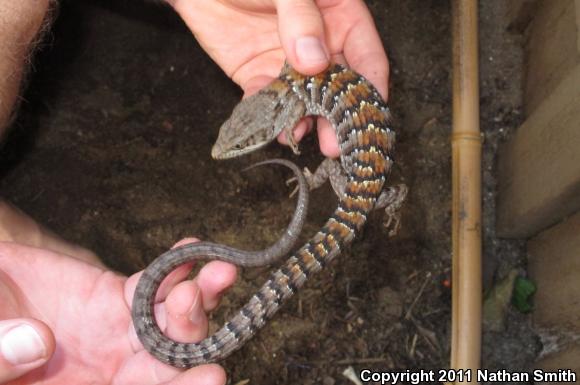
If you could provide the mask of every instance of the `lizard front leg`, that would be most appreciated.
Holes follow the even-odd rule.
[[[305,113],[306,109],[304,102],[294,95],[293,97],[289,97],[287,101],[274,122],[274,132],[277,133],[283,132],[288,143],[294,154],[299,155],[300,153],[298,144],[294,138],[293,130]]]

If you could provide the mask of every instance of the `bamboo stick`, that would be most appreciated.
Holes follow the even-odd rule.
[[[452,0],[453,58],[453,124],[452,147],[452,193],[453,197],[452,218],[452,315],[451,369],[471,369],[472,381],[476,379],[476,371],[480,366],[482,289],[481,282],[481,137],[479,129],[478,42],[477,0]]]

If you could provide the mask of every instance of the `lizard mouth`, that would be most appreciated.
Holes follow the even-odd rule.
[[[231,149],[225,150],[220,145],[216,143],[212,148],[211,155],[213,159],[220,160],[228,159],[240,156],[254,151],[263,147],[269,143],[260,143],[245,147],[235,147]]]
[[[211,154],[212,158],[217,159],[223,159],[227,158],[227,153],[224,153],[224,152],[221,147],[217,143],[212,147]]]

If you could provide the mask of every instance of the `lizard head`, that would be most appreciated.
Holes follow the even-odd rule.
[[[215,159],[227,159],[251,152],[267,145],[277,136],[280,130],[276,128],[276,121],[284,107],[284,103],[281,94],[281,89],[274,87],[275,83],[272,84],[253,95],[241,101],[234,109],[231,116],[221,127],[216,141],[212,149],[211,155]]]

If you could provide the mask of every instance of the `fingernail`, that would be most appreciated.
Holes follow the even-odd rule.
[[[35,329],[29,325],[25,324],[22,324],[9,330],[0,340],[0,350],[4,358],[13,365],[17,365],[31,363],[46,356],[47,350],[43,340]]]
[[[202,322],[203,321],[204,313],[202,307],[201,293],[198,289],[193,302],[193,303],[189,311],[189,317],[190,321],[194,324],[198,324]]]
[[[306,37],[301,37],[296,40],[296,54],[298,59],[301,63],[310,64],[316,64],[328,61],[328,57],[322,43],[318,38],[311,36],[304,36]]]

